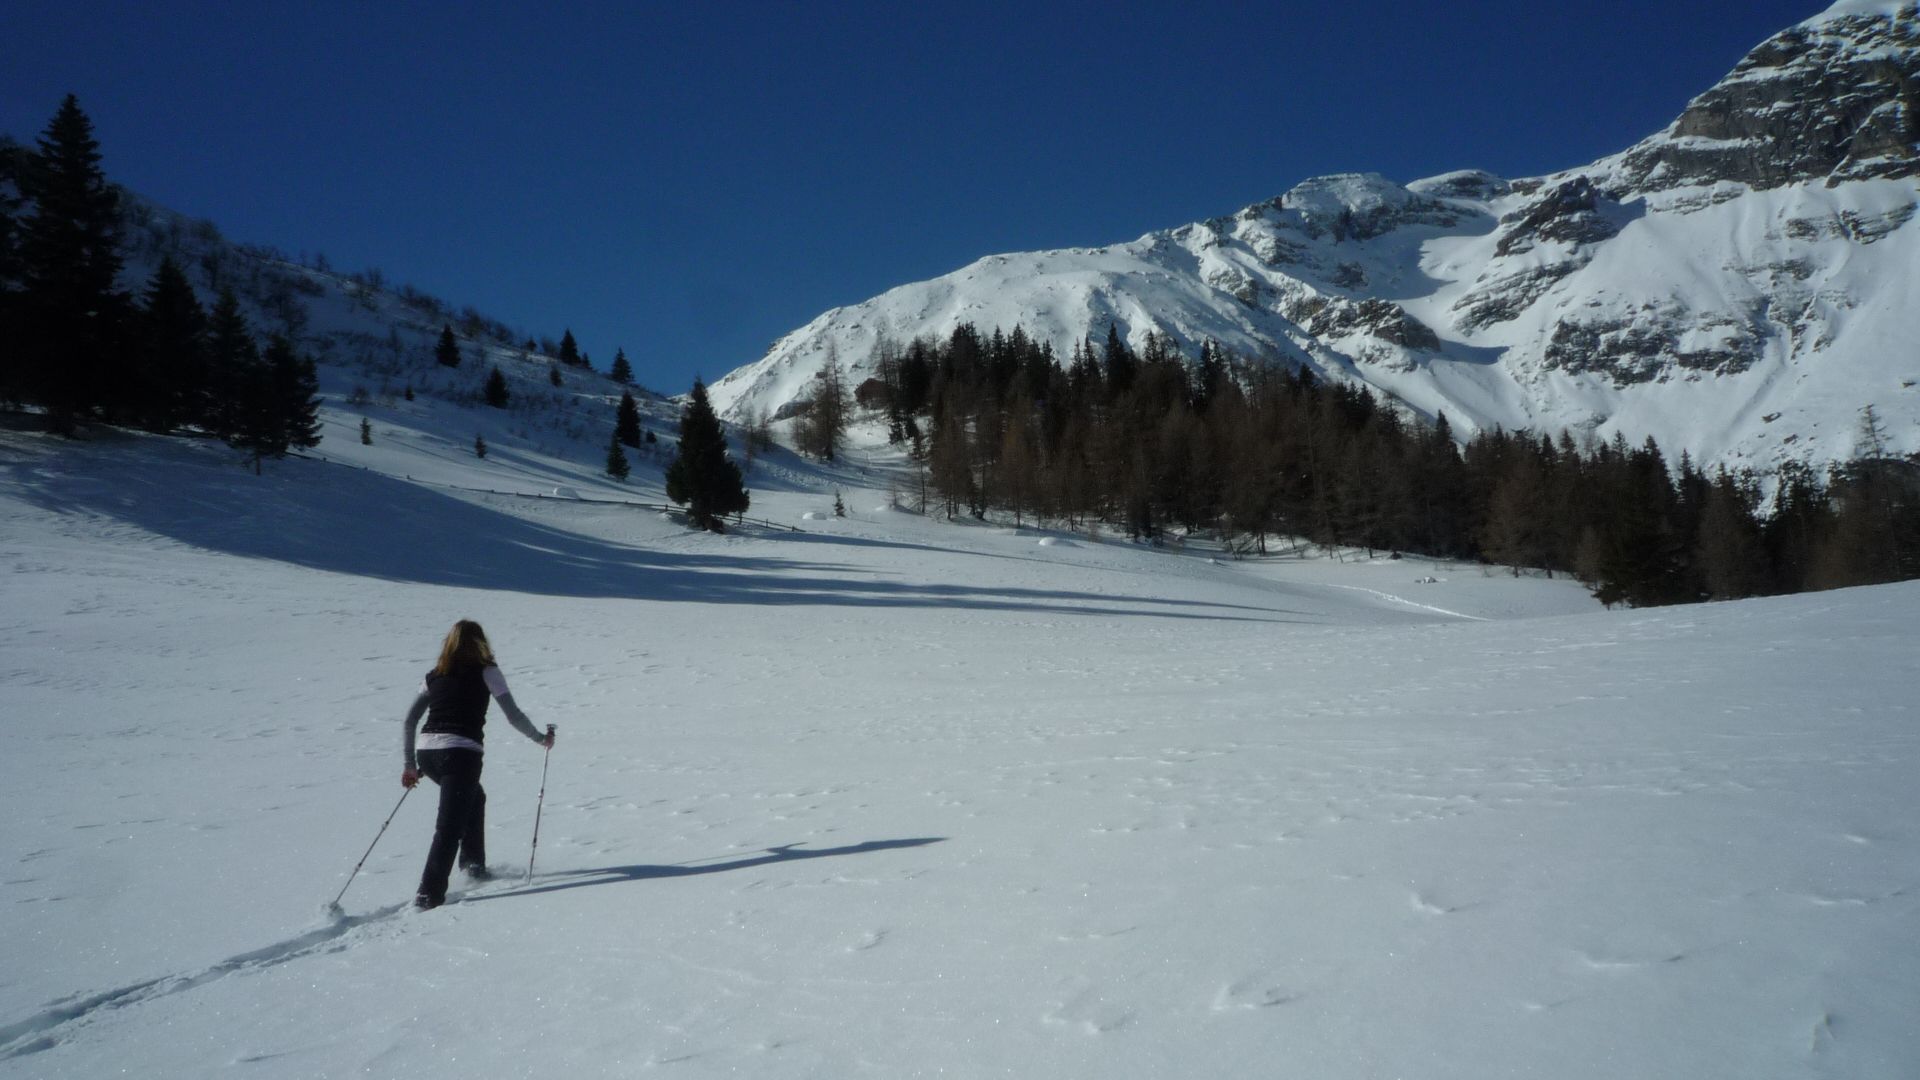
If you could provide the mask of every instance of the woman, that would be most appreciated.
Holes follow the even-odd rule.
[[[514,701],[480,624],[462,619],[447,634],[439,658],[405,717],[403,786],[411,789],[423,774],[441,787],[434,836],[414,903],[421,910],[443,905],[455,856],[473,880],[488,880],[483,833],[485,794],[480,784],[485,719],[490,697],[497,700],[515,729],[543,747],[553,747],[553,728],[540,734]],[[423,714],[427,719],[416,744],[416,728]]]

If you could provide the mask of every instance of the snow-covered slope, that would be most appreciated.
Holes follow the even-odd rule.
[[[655,393],[617,383],[589,366],[562,364],[543,345],[469,307],[460,308],[411,287],[387,283],[378,272],[342,273],[268,248],[228,241],[211,222],[191,219],[125,190],[121,191],[125,258],[120,285],[136,297],[143,295],[160,261],[170,257],[188,276],[204,306],[211,308],[222,289],[234,292],[254,336],[285,335],[316,362],[322,389],[334,406],[337,424],[324,434],[323,456],[357,441],[360,416],[377,423],[387,416],[439,417],[425,427],[444,433],[452,427],[449,445],[470,452],[477,436],[505,452],[523,449],[587,462],[604,461],[619,396],[630,389],[652,429],[665,430],[675,422],[678,409]],[[483,387],[493,369],[500,369],[511,394],[505,408],[482,407]],[[458,367],[440,366],[434,355],[442,328],[453,328],[463,359]]]
[[[1060,533],[947,525],[888,510],[880,481],[781,458],[750,473],[757,513],[806,527],[708,536],[634,507],[537,494],[658,499],[658,463],[613,486],[585,459],[518,442],[479,460],[464,448],[478,408],[425,397],[374,413],[374,445],[348,437],[360,414],[329,399],[327,461],[287,460],[254,477],[216,445],[106,433],[84,444],[0,431],[0,714],[10,718],[0,772],[0,1077],[630,1076],[1131,1078],[1304,1075],[1326,1078],[1827,1076],[1903,1080],[1920,1072],[1911,1020],[1920,997],[1920,793],[1910,671],[1920,600],[1914,585],[1651,612],[1600,612],[1579,586],[1409,560],[1231,562]],[[334,920],[320,915],[399,798],[399,718],[448,623],[465,616],[487,625],[521,705],[561,731],[550,761],[498,725],[486,763],[490,853],[504,880],[429,914],[406,911],[432,826],[432,788],[403,802]],[[537,799],[544,778],[538,865],[523,885]],[[831,519],[832,483],[853,513]]]
[[[1463,433],[1496,424],[1657,437],[1672,453],[1687,448],[1699,461],[1757,465],[1851,457],[1860,409],[1874,404],[1903,452],[1920,451],[1920,368],[1910,343],[1920,337],[1920,185],[1920,16],[1911,0],[1848,0],[1762,44],[1723,81],[1695,100],[1667,130],[1596,164],[1553,176],[1512,181],[1470,171],[1400,185],[1373,173],[1321,177],[1238,213],[1106,247],[991,256],[938,279],[899,287],[858,305],[826,312],[711,388],[717,406],[736,418],[799,398],[831,349],[862,379],[879,337],[945,336],[963,322],[986,330],[1021,326],[1065,356],[1072,343],[1116,325],[1136,347],[1156,328],[1193,349],[1207,337],[1247,354],[1287,359],[1377,387],[1429,415],[1444,409]]]
[[[509,411],[475,401],[480,362],[446,373],[422,355],[433,325],[318,282],[304,329],[326,347],[321,457],[273,462],[256,478],[220,445],[104,430],[79,443],[0,429],[0,714],[10,719],[0,782],[0,1078],[409,1076],[1103,1077],[1287,1075],[1345,1078],[1821,1076],[1898,1080],[1918,1075],[1920,742],[1910,686],[1920,587],[1906,585],[1651,612],[1601,612],[1578,585],[1413,560],[1232,562],[1065,533],[937,523],[889,509],[885,467],[842,460],[827,470],[777,451],[749,471],[754,514],[804,527],[695,534],[658,512],[661,459],[641,454],[626,485],[599,474],[614,387],[488,346],[515,386]],[[491,860],[504,879],[428,914],[406,910],[431,829],[432,789],[407,797],[334,918],[321,914],[398,799],[399,718],[448,623],[465,616],[488,626],[521,705],[561,731],[551,759],[498,729],[486,767]],[[1306,185],[1265,215],[1274,242],[1320,227],[1367,234],[1362,272],[1417,283],[1439,242],[1493,244],[1501,182],[1468,173],[1402,189],[1361,176]],[[1361,298],[1327,316],[1422,340]],[[1258,216],[1226,223],[1219,265],[1244,265]],[[543,781],[539,863],[522,883]],[[1327,245],[1300,241],[1303,276]]]

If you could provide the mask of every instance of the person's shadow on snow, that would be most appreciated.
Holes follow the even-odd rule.
[[[644,864],[540,873],[535,879],[544,882],[462,899],[462,903],[512,898],[613,883],[727,872],[798,860],[851,855],[924,846],[945,841],[944,837],[871,841],[841,847],[805,850],[794,844],[766,848],[759,854],[722,861],[698,860],[688,863],[665,865]]]

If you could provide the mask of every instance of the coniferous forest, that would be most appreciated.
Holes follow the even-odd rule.
[[[1795,465],[1770,476],[1701,470],[1684,454],[1673,464],[1653,441],[1582,441],[1567,433],[1493,430],[1458,444],[1444,414],[1422,423],[1364,388],[1317,379],[1305,368],[1249,361],[1208,343],[1190,357],[1157,332],[1136,352],[1110,328],[1103,344],[1077,342],[1065,363],[1019,328],[987,337],[965,324],[943,341],[881,342],[874,377],[854,391],[858,403],[886,413],[890,440],[908,447],[918,461],[927,504],[950,517],[995,513],[1080,527],[1106,522],[1138,540],[1212,533],[1238,552],[1265,552],[1272,536],[1298,537],[1324,545],[1472,560],[1577,577],[1603,602],[1645,606],[1884,582],[1920,576],[1920,463],[1890,456],[1873,409],[1862,410],[1858,457],[1823,474]]]
[[[210,312],[203,307],[182,269],[170,259],[162,261],[141,295],[121,291],[120,193],[106,180],[89,119],[69,95],[33,149],[0,146],[0,340],[7,344],[0,362],[0,401],[39,406],[53,430],[70,435],[86,420],[163,432],[197,431],[221,438],[249,455],[253,464],[319,443],[317,382],[313,361],[300,355],[285,335],[256,341],[232,292],[223,290]]]

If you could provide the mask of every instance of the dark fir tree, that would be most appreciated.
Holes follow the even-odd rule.
[[[0,135],[0,341],[17,341],[17,336],[13,323],[21,282],[21,270],[18,258],[18,218],[22,200],[18,197],[20,165],[26,152],[10,139]],[[0,358],[0,403],[14,398],[13,381],[18,375],[16,350],[9,348]]]
[[[498,367],[494,365],[484,385],[483,397],[487,405],[497,408],[505,408],[510,402],[510,392],[503,374]]]
[[[1106,383],[1111,393],[1116,397],[1123,395],[1131,388],[1138,365],[1137,359],[1118,333],[1116,324],[1110,324],[1108,335],[1101,354],[1101,359]]]
[[[207,347],[208,317],[184,273],[170,257],[164,259],[148,286],[137,327],[141,362],[134,378],[137,385],[135,421],[150,431],[165,432],[185,423],[204,426],[211,409]]]
[[[702,382],[696,379],[687,408],[683,411],[678,452],[666,472],[666,488],[669,499],[686,506],[690,522],[700,527],[721,532],[721,520],[725,515],[742,513],[750,506],[750,497],[743,484],[740,468],[728,457],[725,437]]]
[[[474,452],[478,458],[485,459],[487,452],[487,445],[482,435],[477,434],[474,443]]]
[[[197,423],[208,433],[225,438],[237,433],[245,422],[244,413],[259,377],[256,370],[261,362],[257,345],[241,312],[235,294],[229,289],[222,290],[209,317],[206,339],[207,395]]]
[[[1727,600],[1762,594],[1768,587],[1768,565],[1761,528],[1754,511],[1760,496],[1752,483],[1730,475],[1722,467],[1706,492],[1693,555],[1701,589],[1712,599]]]
[[[115,284],[121,267],[118,193],[106,180],[92,124],[69,94],[19,171],[20,193],[31,210],[19,225],[18,258],[22,289],[18,307],[18,375],[7,379],[19,386],[21,398],[44,406],[54,430],[70,434],[78,418],[102,410],[111,418],[126,411],[123,328],[129,304]]]
[[[549,381],[551,386],[555,387],[559,387],[563,385],[563,379],[559,367],[557,365],[549,367]]]
[[[642,441],[642,426],[637,404],[631,393],[623,392],[616,414],[615,441],[626,446],[638,448]]]
[[[623,385],[631,384],[634,378],[632,368],[622,349],[617,349],[609,374],[614,381]]]
[[[452,368],[459,367],[462,359],[460,347],[450,325],[445,325],[435,348],[435,358],[440,365]]]
[[[606,471],[609,476],[624,481],[630,474],[630,466],[617,432],[610,440],[606,458]]]
[[[582,366],[585,362],[569,329],[562,332],[564,333],[558,348],[558,359],[564,364],[571,366]]]
[[[363,417],[360,423],[360,440],[362,445],[372,445],[372,430],[370,422],[367,418]]]
[[[312,447],[319,443],[317,380],[312,362],[299,356],[286,338],[277,335],[271,339],[263,355],[244,369],[235,382],[235,395],[230,404],[230,424],[225,436],[228,444],[247,453],[257,475],[261,472],[264,458],[283,458],[290,449]]]
[[[289,339],[276,335],[269,343],[265,359],[273,387],[276,445],[273,456],[281,456],[290,449],[306,449],[318,446],[321,440],[319,414],[320,400],[316,367],[311,359],[298,354]]]
[[[256,475],[261,474],[263,458],[272,455],[277,444],[276,437],[277,422],[272,379],[265,357],[256,357],[243,369],[233,372],[225,390],[223,406],[223,439],[230,446],[247,454]]]

